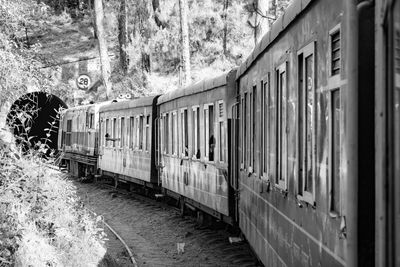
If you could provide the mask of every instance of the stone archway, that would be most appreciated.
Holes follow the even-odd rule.
[[[54,95],[48,94],[44,92],[32,92],[22,96],[12,104],[8,113],[6,121],[16,137],[17,143],[22,144],[24,149],[27,149],[34,146],[37,142],[46,143],[49,147],[49,148],[57,150],[58,134],[59,120],[58,111],[62,108],[67,108],[67,106],[61,99]]]

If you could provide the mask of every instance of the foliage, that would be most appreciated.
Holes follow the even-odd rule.
[[[40,43],[31,44],[27,36],[27,32],[33,29],[37,30],[44,29],[51,23],[65,20],[65,12],[59,16],[52,16],[51,10],[43,3],[31,0],[0,0],[0,101],[0,106],[6,102],[13,101],[25,93],[29,90],[44,91],[51,93],[60,93],[65,95],[69,94],[65,84],[60,84],[41,69],[46,59],[40,57],[38,52],[41,46]]]
[[[46,167],[41,157],[39,157],[40,149],[23,158],[16,149],[0,140],[0,163],[2,170],[0,176],[0,266],[16,265],[21,266],[96,266],[105,255],[104,240],[105,233],[98,225],[100,218],[96,219],[83,209],[72,183],[61,176],[59,172]]]

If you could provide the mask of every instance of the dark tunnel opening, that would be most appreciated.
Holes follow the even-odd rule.
[[[21,145],[23,150],[25,152],[31,148],[39,148],[38,144],[45,144],[52,150],[57,150],[59,119],[59,112],[60,108],[67,108],[67,106],[59,97],[43,92],[33,92],[24,95],[13,103],[7,116],[7,123],[11,128],[16,138],[17,144]]]

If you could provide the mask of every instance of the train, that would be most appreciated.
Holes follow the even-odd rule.
[[[110,177],[115,181],[143,187],[178,200],[182,211],[187,207],[238,227],[264,266],[400,266],[400,0],[336,0],[293,0],[282,16],[278,18],[245,61],[240,66],[217,77],[206,79],[161,95],[75,107],[65,110],[61,116],[58,147],[62,154],[62,163],[76,176],[99,175]]]

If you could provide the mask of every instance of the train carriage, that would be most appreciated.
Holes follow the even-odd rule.
[[[66,164],[69,171],[72,175],[79,177],[95,173],[97,168],[98,146],[98,110],[102,104],[90,104],[67,109],[61,113],[60,126],[58,142],[58,146],[62,153],[61,158],[63,164]]]
[[[157,96],[152,96],[133,100],[111,103],[102,107],[99,111],[100,126],[99,153],[99,160],[98,167],[103,175],[109,176],[117,180],[134,183],[147,186],[153,188],[158,182],[158,177],[155,165],[155,129],[154,124],[156,117],[156,105]]]
[[[347,186],[345,138],[347,113],[345,113],[347,84],[346,67],[346,26],[344,1],[331,1],[327,0],[313,1],[298,0],[292,2],[284,14],[278,19],[237,72],[239,126],[237,149],[238,174],[240,195],[239,199],[239,226],[259,257],[266,266],[343,266],[350,252],[346,237],[347,217],[346,193],[354,193]],[[360,207],[374,206],[373,199],[366,196],[373,195],[373,168],[362,169],[363,182],[357,189],[360,193]],[[356,225],[364,232],[359,242],[374,243],[374,212],[368,213],[366,209],[355,211],[363,215],[363,224]],[[365,61],[363,88],[363,103],[369,104],[372,98],[367,98],[373,89],[373,65]],[[371,136],[373,123],[366,119],[359,123],[365,131],[359,138],[359,143],[373,143]],[[366,149],[362,150],[364,162],[369,166],[373,165],[373,154]],[[359,105],[367,118],[374,115],[367,107]],[[372,255],[374,250],[369,245],[362,247],[364,254]],[[364,47],[364,54],[373,53],[373,45]],[[367,20],[363,25],[373,30],[373,26]],[[364,257],[364,263],[369,263],[372,258]],[[364,33],[367,37],[371,30],[365,29]]]
[[[211,79],[197,83],[188,87],[179,89],[163,95],[158,99],[159,119],[159,163],[162,186],[167,194],[180,199],[182,207],[186,203],[220,219],[231,222],[229,206],[230,194],[230,183],[228,179],[228,119],[231,115],[230,110],[236,95],[234,83],[235,71],[231,71],[230,73]]]

